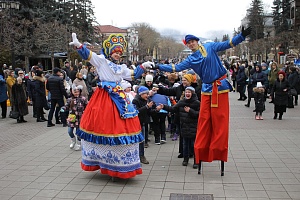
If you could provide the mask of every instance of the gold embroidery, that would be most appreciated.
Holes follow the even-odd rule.
[[[176,65],[172,64],[172,68],[173,72],[176,72],[175,66]]]
[[[203,57],[207,57],[207,52],[205,48],[202,44],[199,44],[199,50]]]
[[[135,78],[134,77],[134,70],[131,70],[131,74],[132,82]]]
[[[231,47],[234,47],[234,44],[232,42],[232,38],[230,38],[230,42],[229,42]]]
[[[90,60],[92,57],[92,53],[94,53],[90,50],[88,59],[87,60],[87,61],[91,61]]]

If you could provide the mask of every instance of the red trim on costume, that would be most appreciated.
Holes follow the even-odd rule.
[[[81,168],[85,171],[95,171],[99,169],[102,174],[106,174],[112,177],[116,177],[120,178],[125,179],[131,178],[137,175],[142,174],[142,168],[140,168],[136,170],[131,172],[127,172],[125,173],[113,171],[107,169],[103,169],[99,167],[101,166],[90,166],[84,165],[81,161]]]
[[[144,67],[141,63],[140,68],[142,68],[144,70],[146,69]]]

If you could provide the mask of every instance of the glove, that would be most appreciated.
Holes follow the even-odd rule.
[[[150,69],[156,65],[152,62],[148,61],[146,63],[145,61],[142,65],[144,68],[149,69],[150,67]]]
[[[78,48],[79,48],[83,45],[78,41],[76,34],[77,33],[72,33],[72,42],[69,43],[69,45],[72,45]]]
[[[241,33],[241,35],[244,37],[248,36],[248,34],[249,36],[252,30],[252,27],[249,27],[245,29],[243,25]]]

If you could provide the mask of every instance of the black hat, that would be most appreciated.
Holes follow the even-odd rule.
[[[56,73],[60,72],[62,71],[58,68],[54,68],[53,70],[53,74],[58,74]]]
[[[36,72],[36,76],[41,76],[44,72],[43,71],[37,70]]]

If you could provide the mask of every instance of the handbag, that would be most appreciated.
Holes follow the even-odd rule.
[[[19,112],[15,111],[10,111],[9,117],[14,119],[18,119],[19,117]]]
[[[296,90],[297,89],[294,88],[290,89],[289,94],[293,96],[297,96],[298,95]]]
[[[69,114],[68,117],[67,121],[68,120],[70,122],[75,122],[76,120],[76,115],[74,114]]]

